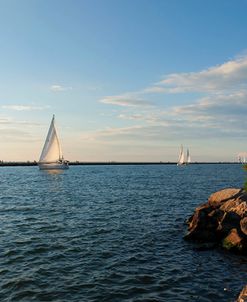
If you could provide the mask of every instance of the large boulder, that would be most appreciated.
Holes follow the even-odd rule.
[[[208,200],[209,205],[213,207],[218,207],[223,203],[227,201],[236,199],[236,197],[238,197],[242,191],[242,189],[232,188],[227,188],[211,194]]]
[[[238,251],[247,254],[247,194],[243,189],[233,188],[228,188],[212,194],[209,198],[207,202],[196,208],[194,213],[188,220],[188,231],[184,238],[188,240],[192,240],[204,243],[207,242],[212,242],[217,243],[223,247],[234,251]]]

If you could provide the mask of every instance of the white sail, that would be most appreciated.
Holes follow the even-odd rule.
[[[181,144],[180,151],[178,162],[177,165],[181,165],[185,164],[185,160],[184,157],[185,159],[184,154],[183,147]]]
[[[187,149],[187,161],[186,159],[187,164],[191,163],[191,159],[189,151],[189,149]]]
[[[183,144],[182,146],[181,144],[179,157],[177,165],[186,165],[190,163],[191,161],[191,159],[189,150],[188,148],[185,155],[185,153],[183,148]]]
[[[61,149],[55,125],[55,117],[53,114],[53,116],[47,136],[45,142],[44,146],[42,150],[40,158],[38,164],[40,169],[43,170],[55,170],[68,169],[69,167],[69,162],[66,160],[64,160]]]
[[[46,163],[50,163],[59,161],[63,159],[63,158],[59,141],[57,133],[55,126],[55,117],[54,114],[51,123],[46,139],[40,158],[39,162]]]

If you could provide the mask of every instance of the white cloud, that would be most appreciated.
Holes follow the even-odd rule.
[[[2,105],[1,108],[4,109],[19,111],[29,111],[40,110],[44,110],[49,108],[49,106],[41,106],[25,105]]]
[[[247,56],[243,56],[216,66],[196,72],[180,73],[169,74],[161,81],[153,85],[151,85],[139,91],[127,92],[121,95],[107,96],[99,101],[102,103],[116,105],[124,107],[137,107],[150,106],[154,107],[154,103],[144,99],[146,95],[155,94],[177,94],[199,92],[214,95],[224,95],[236,93],[241,93],[242,89],[246,89],[247,83]],[[218,101],[216,97],[214,101]]]
[[[10,118],[2,117],[0,117],[0,126],[5,125],[9,125],[11,122]]]
[[[25,127],[29,127],[33,128],[35,126],[39,126],[43,125],[37,122],[35,122],[24,120],[20,120],[14,119],[10,117],[2,116],[0,116],[0,128],[2,129],[6,129],[11,127],[14,128],[19,129],[21,125],[21,128]]]
[[[231,116],[236,115],[240,116],[247,113],[247,91],[244,90],[233,93],[218,95],[219,94],[214,95],[210,95],[201,99],[195,103],[184,106],[178,106],[173,109],[174,114],[185,115],[183,114],[199,116],[197,115],[206,116],[206,115],[213,116],[217,116],[221,115],[224,116],[226,115]]]
[[[164,79],[141,90],[127,93],[120,96],[110,96],[105,98],[103,102],[108,103],[114,102],[116,104],[118,103],[127,106],[126,103],[132,104],[132,98],[127,97],[133,95],[133,104],[137,103],[138,101],[142,99],[144,95],[151,94],[177,94],[193,92],[212,93],[221,93],[227,91],[237,91],[246,88],[247,82],[247,56],[243,56],[229,61],[219,65],[214,66],[197,72],[190,72],[176,73],[165,75]],[[123,101],[127,98],[126,102]],[[150,101],[144,101],[148,103]]]
[[[165,88],[157,85],[153,85],[155,86],[151,86],[146,88],[141,92],[146,93],[165,93],[169,91]]]
[[[143,144],[158,143],[166,144],[169,142],[174,142],[177,144],[178,141],[202,140],[207,139],[238,138],[243,139],[246,135],[245,130],[239,131],[239,125],[235,125],[234,121],[231,126],[224,126],[222,120],[210,122],[211,121],[203,121],[198,123],[198,121],[189,121],[185,119],[183,120],[167,120],[164,122],[159,124],[137,125],[126,127],[114,127],[96,131],[82,133],[80,138],[84,141],[92,141],[115,145],[119,143],[128,145],[133,143],[133,145],[143,143]]]
[[[118,127],[120,128],[114,127],[108,127],[102,130],[95,131],[93,132],[83,133],[80,137],[84,140],[94,140],[102,138],[111,137],[118,137],[121,135],[128,135],[132,133],[137,130],[142,128],[142,126],[138,125],[133,125],[135,126],[123,127]]]
[[[100,100],[101,103],[109,104],[114,105],[126,107],[133,107],[148,106],[152,106],[152,103],[148,101],[144,100],[140,98],[131,97],[131,95],[120,95],[116,96],[108,96]]]
[[[154,92],[177,93],[191,92],[206,92],[213,93],[218,92],[224,90],[232,90],[241,89],[246,87],[247,81],[247,56],[245,56],[210,68],[197,72],[180,73],[176,73],[165,76],[165,79],[148,89]]]
[[[168,114],[163,112],[159,110],[155,110],[151,111],[144,111],[140,114],[141,113],[131,114],[126,114],[122,113],[117,117],[124,120],[143,121],[146,123],[153,124],[159,124],[157,125],[165,124],[167,119],[169,115],[169,112]]]
[[[136,114],[128,115],[124,114],[120,114],[117,116],[121,119],[128,120],[142,120],[146,118],[143,114]]]
[[[68,87],[60,85],[55,84],[50,86],[50,90],[54,92],[60,92],[65,91],[72,90],[72,87]]]
[[[164,111],[161,110],[157,107],[150,110],[144,110],[137,112],[123,112],[116,117],[130,122],[139,121],[142,123],[142,129],[148,133],[150,133],[151,129],[157,133],[157,129],[161,129],[160,134],[163,132],[164,138],[169,139],[173,139],[173,137],[201,138],[204,137],[212,138],[217,137],[242,137],[246,135],[244,130],[247,126],[247,122],[245,116],[247,113],[247,89],[230,94],[223,95],[215,94],[211,94],[190,104],[182,106],[175,106],[168,108]]]
[[[4,141],[9,143],[24,142],[31,142],[38,141],[40,140],[39,135],[40,128],[41,124],[35,122],[24,120],[20,120],[5,116],[0,116],[0,134]]]

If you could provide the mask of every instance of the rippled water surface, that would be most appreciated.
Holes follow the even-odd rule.
[[[247,258],[236,256],[220,250],[198,251],[193,244],[184,241],[183,236],[186,230],[185,220],[193,211],[196,206],[206,200],[210,194],[216,190],[231,186],[241,187],[245,175],[240,165],[192,165],[180,168],[174,165],[126,166],[74,166],[60,174],[51,174],[40,171],[35,167],[0,167],[0,301],[49,301],[64,302],[117,301],[234,301],[247,279]]]

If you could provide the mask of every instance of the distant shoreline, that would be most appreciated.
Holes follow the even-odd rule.
[[[105,162],[87,162],[75,161],[73,162],[69,162],[70,167],[71,166],[84,165],[175,165],[178,163],[176,162],[161,162],[163,161],[157,162],[119,162],[115,161]],[[36,161],[32,162],[26,161],[28,162],[0,162],[0,167],[13,166],[37,166],[38,164]],[[193,162],[189,164],[191,165],[200,164],[240,164],[242,163],[234,162]]]

